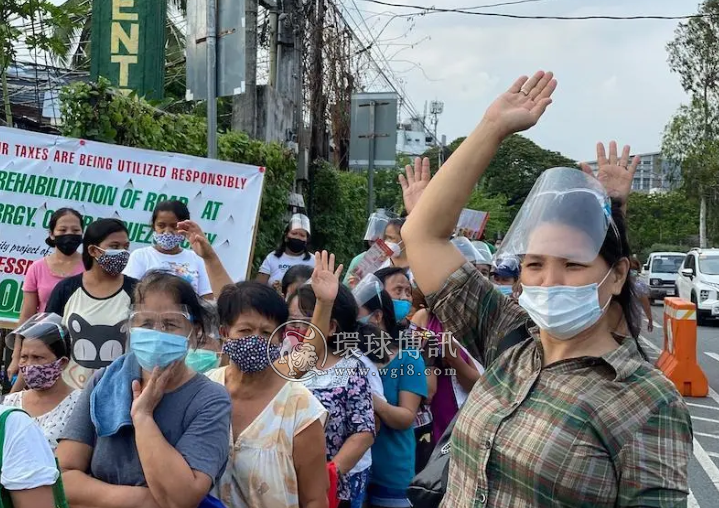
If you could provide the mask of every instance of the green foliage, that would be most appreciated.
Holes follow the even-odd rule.
[[[633,252],[645,259],[647,254],[660,249],[655,246],[661,244],[679,246],[678,251],[685,251],[694,243],[699,227],[699,207],[696,200],[688,199],[683,192],[676,191],[671,193],[650,195],[637,193],[631,194],[628,201],[627,222],[629,242]]]
[[[519,210],[534,184],[543,171],[555,167],[576,167],[576,162],[558,153],[543,149],[532,141],[520,135],[515,134],[506,139],[500,146],[483,177],[480,184],[489,196],[506,196],[507,204],[511,208],[512,218]]]
[[[466,208],[488,212],[489,216],[484,233],[485,237],[490,240],[497,238],[499,234],[505,234],[509,228],[513,219],[511,211],[507,205],[507,200],[503,195],[490,196],[480,189],[475,189],[472,194]]]
[[[313,232],[312,244],[316,247],[320,247],[334,253],[338,261],[348,266],[353,257],[364,250],[362,243],[367,223],[367,207],[368,189],[366,173],[349,172],[339,171],[325,164],[316,171],[315,180],[312,224]]]
[[[377,170],[374,175],[375,197],[375,207],[390,210],[399,213],[403,208],[402,190],[399,184],[398,179],[400,172],[394,169]],[[362,173],[366,180],[366,173]]]
[[[76,83],[62,90],[61,94],[63,121],[63,135],[125,146],[201,156],[206,156],[206,124],[204,120],[195,116],[179,114],[170,114],[155,108],[142,99],[113,92],[107,80],[101,80],[98,84]],[[294,156],[277,143],[265,143],[251,139],[243,132],[230,132],[218,136],[218,155],[222,160],[259,166],[266,168],[258,231],[255,246],[253,266],[256,271],[267,252],[275,249],[285,227],[284,215],[287,209],[287,197],[292,187],[296,171],[296,162]]]

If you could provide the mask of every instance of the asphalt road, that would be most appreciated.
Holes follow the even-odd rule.
[[[691,413],[694,435],[694,457],[689,469],[689,475],[691,494],[688,507],[714,508],[719,506],[719,321],[703,327],[698,327],[697,340],[697,354],[699,363],[707,377],[710,385],[709,396],[704,398],[686,398]],[[651,334],[646,329],[646,320],[642,334],[645,350],[653,362],[659,356],[663,343],[663,306],[660,302],[653,309],[655,327]]]

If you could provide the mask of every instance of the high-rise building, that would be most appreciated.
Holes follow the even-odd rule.
[[[652,152],[654,153],[639,154],[640,161],[635,174],[632,186],[632,190],[637,192],[652,193],[661,193],[676,189],[681,185],[681,173],[679,167],[669,162],[662,159],[660,152]],[[593,161],[588,163],[596,175],[598,168],[597,162]],[[635,155],[631,155],[630,160],[634,158]]]

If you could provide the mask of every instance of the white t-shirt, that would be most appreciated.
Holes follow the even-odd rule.
[[[286,272],[290,267],[298,265],[305,265],[314,268],[315,264],[314,256],[309,255],[309,259],[305,260],[305,255],[301,254],[297,256],[289,255],[285,252],[279,258],[272,251],[265,259],[260,268],[258,273],[269,275],[269,279],[268,283],[271,285],[277,281],[281,282]]]
[[[139,280],[148,272],[154,270],[168,271],[182,278],[190,283],[198,295],[203,296],[213,293],[212,292],[204,261],[193,251],[183,249],[179,254],[163,254],[153,247],[146,247],[132,252],[124,274]]]
[[[58,478],[59,474],[52,451],[41,429],[28,415],[19,412],[15,412],[8,416],[6,423],[2,469],[0,476],[0,482],[4,488],[10,491],[28,490],[41,487],[54,485]],[[5,406],[0,406],[0,415],[11,408]]]

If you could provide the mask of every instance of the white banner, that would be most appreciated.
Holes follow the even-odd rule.
[[[32,263],[52,251],[45,243],[48,233],[48,223],[53,211],[63,207],[74,208],[84,215],[86,225],[98,218],[118,218],[127,225],[133,250],[151,245],[152,238],[151,215],[156,204],[164,200],[178,199],[186,203],[193,219],[200,224],[233,280],[244,280],[248,271],[264,179],[264,168],[170,153],[165,153],[47,135],[0,127],[0,320],[17,320],[21,306],[23,278]]]

